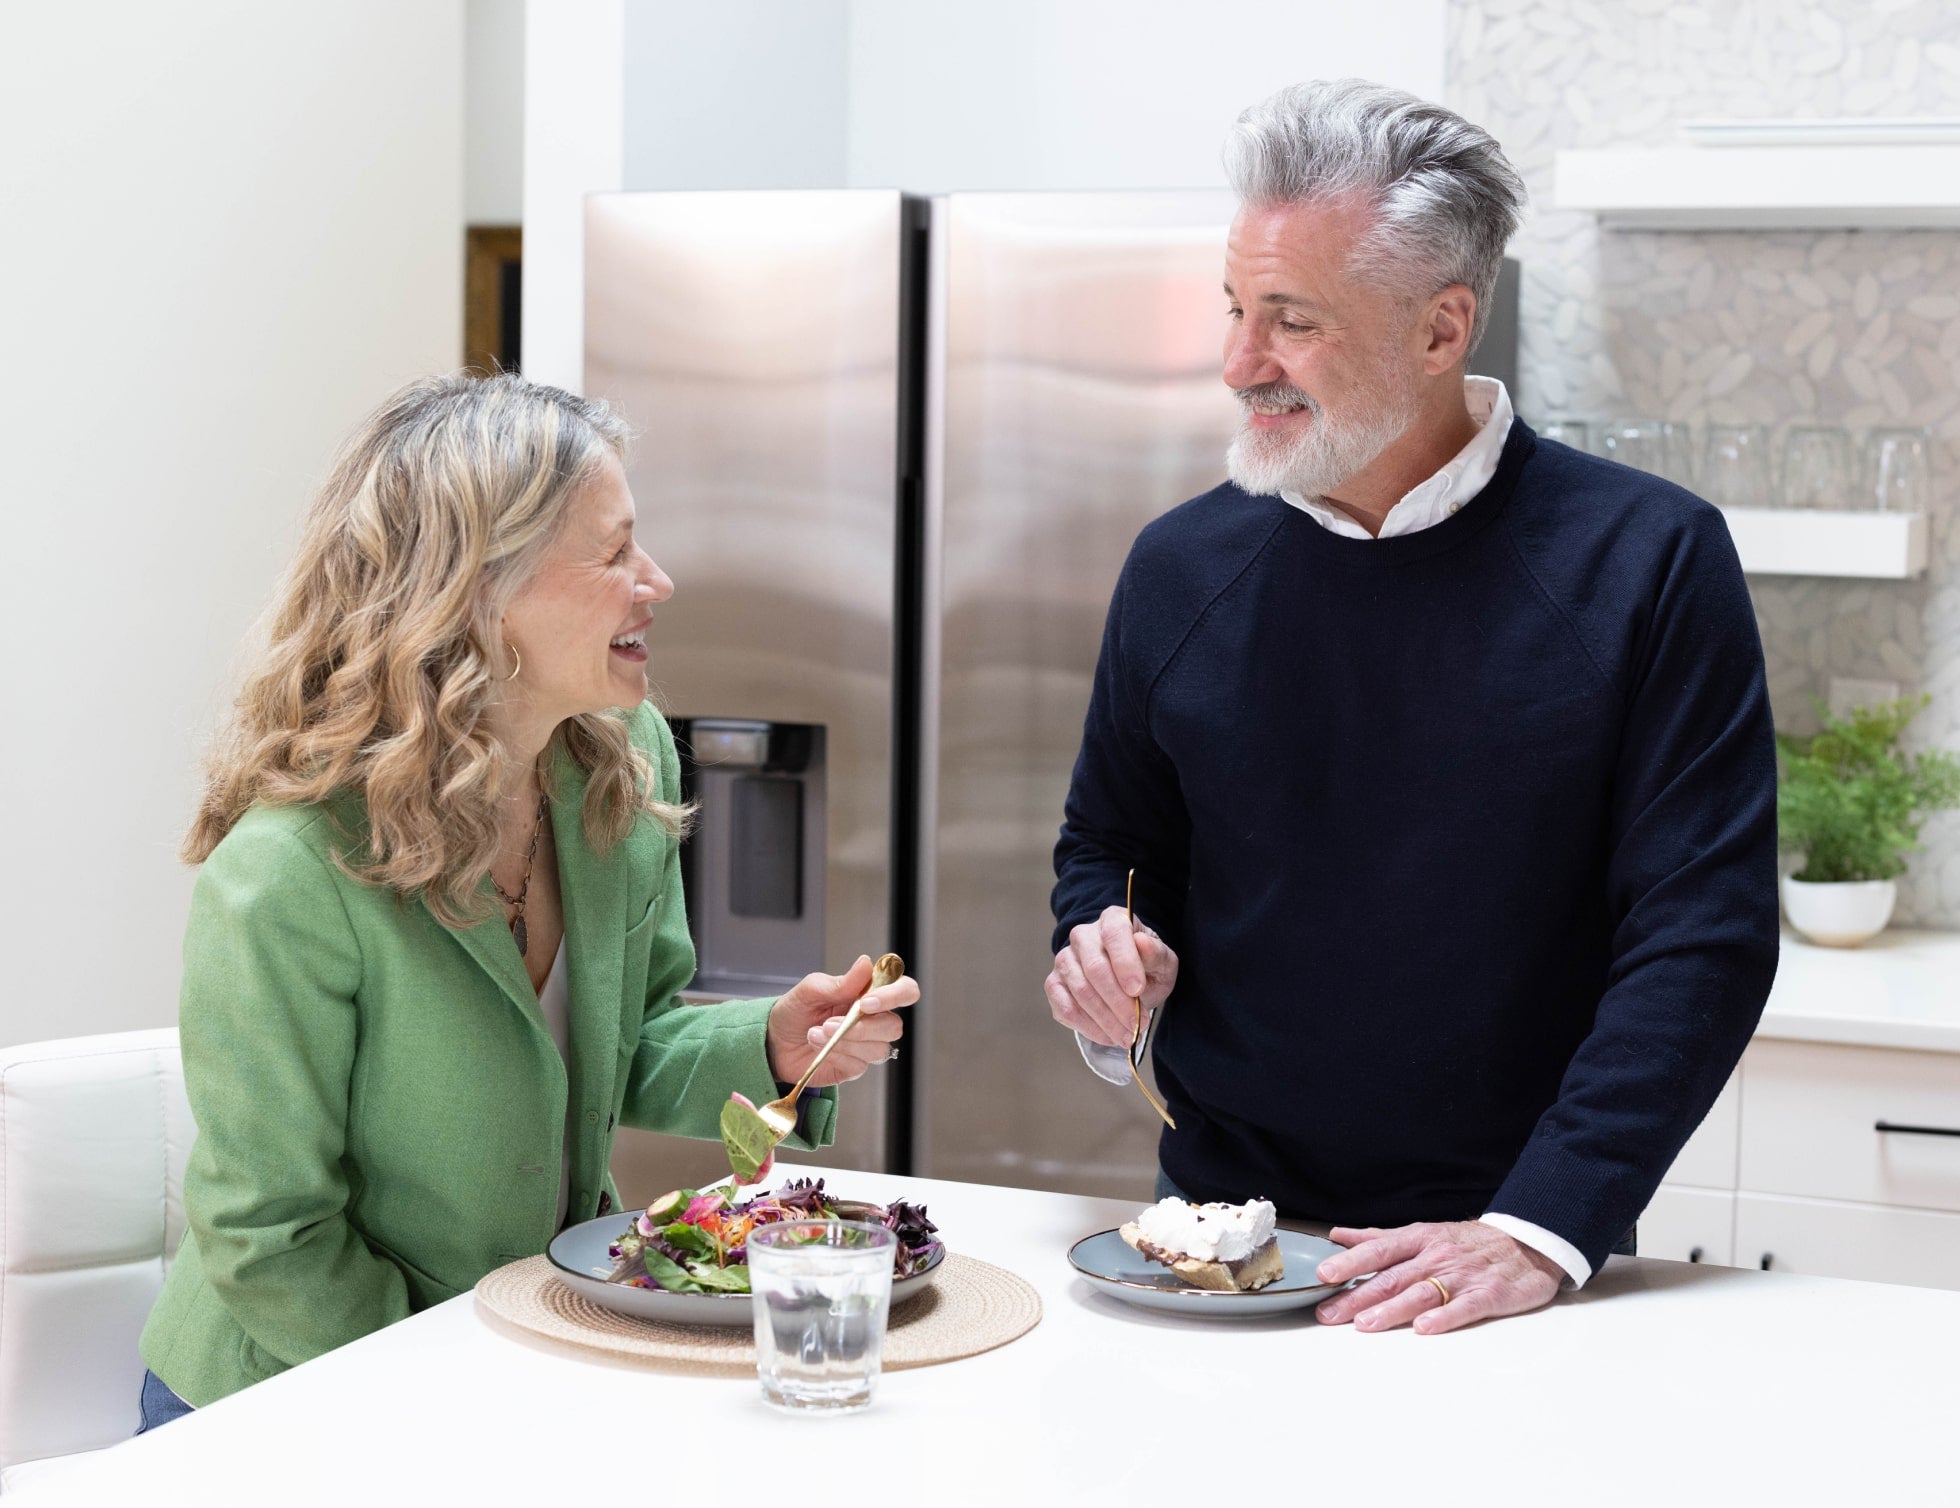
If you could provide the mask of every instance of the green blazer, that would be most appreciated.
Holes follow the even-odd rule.
[[[695,971],[675,841],[649,818],[602,860],[583,841],[584,774],[560,753],[552,806],[570,971],[570,1070],[548,1032],[522,960],[500,915],[463,931],[444,927],[421,902],[349,878],[333,859],[364,835],[364,806],[351,796],[317,806],[252,808],[211,854],[196,883],[184,948],[180,1027],[186,1087],[198,1129],[183,1185],[188,1230],[139,1344],[145,1362],[174,1392],[198,1407],[470,1289],[491,1268],[541,1252],[554,1234],[561,1161],[571,1135],[569,1223],[619,1209],[607,1166],[616,1124],[708,1138],[732,1089],[759,1103],[778,1093],[764,1047],[768,999],[688,1008],[676,996]],[[634,739],[656,763],[662,799],[680,800],[678,759],[665,721],[645,706],[631,716]],[[823,1145],[834,1134],[834,1093],[805,1108],[803,1145]]]

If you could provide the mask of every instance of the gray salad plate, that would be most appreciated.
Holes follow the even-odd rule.
[[[582,1222],[561,1232],[550,1244],[546,1254],[562,1281],[598,1306],[631,1317],[673,1324],[751,1327],[752,1323],[751,1297],[747,1294],[676,1293],[607,1282],[614,1265],[607,1249],[627,1227],[636,1210]],[[891,1303],[897,1305],[923,1292],[936,1280],[946,1252],[943,1243],[924,1272],[893,1281]]]
[[[1081,1276],[1112,1297],[1147,1308],[1194,1317],[1243,1318],[1309,1308],[1348,1285],[1319,1283],[1314,1275],[1320,1261],[1344,1248],[1322,1237],[1281,1229],[1275,1233],[1285,1268],[1283,1277],[1252,1293],[1193,1288],[1163,1266],[1150,1262],[1126,1243],[1117,1230],[1105,1231],[1078,1241],[1068,1254],[1070,1263]]]

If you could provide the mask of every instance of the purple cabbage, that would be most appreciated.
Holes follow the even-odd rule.
[[[909,1277],[925,1270],[943,1248],[925,1206],[900,1199],[888,1207],[860,1201],[838,1200],[826,1194],[822,1178],[792,1180],[772,1195],[762,1195],[737,1209],[768,1202],[786,1218],[837,1218],[881,1224],[897,1237],[894,1258],[894,1276]],[[637,1222],[608,1249],[616,1264],[611,1280],[647,1286],[645,1254],[652,1251],[683,1269],[699,1256],[679,1249],[657,1231],[643,1235]],[[729,1250],[726,1259],[729,1265],[746,1265],[746,1245]]]

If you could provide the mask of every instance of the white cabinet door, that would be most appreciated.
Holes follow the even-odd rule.
[[[1665,1177],[1664,1184],[1728,1190],[1736,1188],[1741,1102],[1741,1076],[1739,1070],[1730,1079],[1703,1122],[1684,1147]]]
[[[1960,1290],[1960,1215],[1828,1201],[1743,1193],[1736,1197],[1735,1266],[1761,1266],[1766,1260],[1771,1270]]]
[[[1738,1187],[1749,1191],[1960,1212],[1960,1133],[1960,1104],[1960,1054],[1759,1040],[1749,1048],[1742,1070],[1743,1102]]]
[[[1734,1192],[1663,1185],[1638,1221],[1638,1254],[1644,1257],[1732,1266],[1735,1197]]]

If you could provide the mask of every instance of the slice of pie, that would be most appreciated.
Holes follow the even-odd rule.
[[[1119,1229],[1123,1239],[1146,1258],[1167,1267],[1194,1287],[1222,1291],[1254,1291],[1283,1277],[1284,1265],[1275,1236],[1275,1208],[1269,1201],[1253,1200],[1241,1205],[1215,1203],[1195,1206],[1173,1196],[1147,1209]]]

